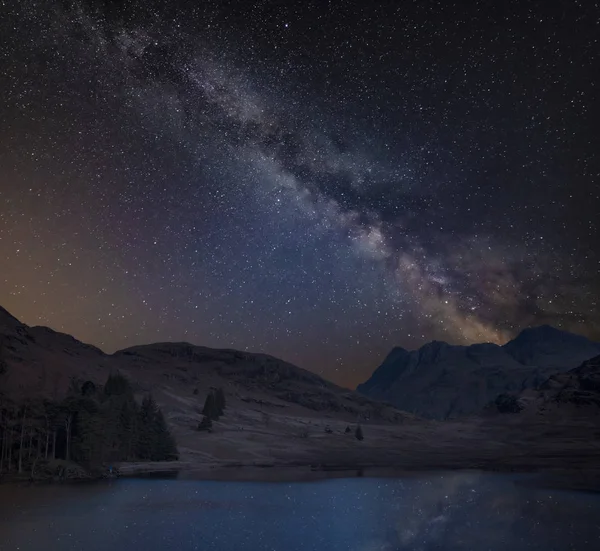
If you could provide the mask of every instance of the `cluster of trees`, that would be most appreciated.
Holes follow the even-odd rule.
[[[210,431],[212,428],[212,421],[218,419],[224,412],[226,405],[225,395],[223,389],[219,387],[219,388],[210,390],[206,398],[202,412],[204,418],[198,426],[198,430],[206,430]]]
[[[175,442],[167,427],[163,414],[151,396],[146,396],[140,405],[136,402],[130,382],[120,374],[110,375],[104,387],[97,387],[91,380],[81,384],[73,382],[66,397],[62,401],[42,400],[31,400],[18,403],[0,397],[0,472],[34,472],[40,461],[59,459],[76,462],[87,467],[95,467],[116,461],[142,460],[155,461],[177,459],[178,454]]]

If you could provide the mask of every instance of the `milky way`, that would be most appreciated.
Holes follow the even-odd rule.
[[[434,338],[453,342],[504,341],[524,327],[545,322],[598,337],[599,258],[597,254],[600,158],[597,151],[598,6],[570,3],[560,8],[515,2],[498,9],[483,2],[441,6],[428,2],[377,5],[311,2],[294,7],[266,2],[206,2],[199,6],[142,2],[4,2],[2,18],[0,152],[0,303],[29,324],[46,324],[110,350],[149,341],[174,340],[268,352],[350,385],[365,379],[392,345],[414,347]]]

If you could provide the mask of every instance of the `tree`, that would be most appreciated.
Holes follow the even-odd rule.
[[[132,396],[131,398],[123,401],[119,413],[119,424],[120,428],[119,435],[120,445],[122,452],[122,456],[129,461],[135,458],[137,443],[139,437],[140,419],[139,408]],[[160,409],[156,405],[156,414],[160,414]]]
[[[360,441],[361,441],[365,438],[364,437],[361,425],[359,424],[358,423],[355,433],[355,437]]]
[[[163,415],[152,396],[148,395],[143,399],[139,417],[140,422],[139,429],[138,453],[141,459],[156,461],[176,459],[178,454],[175,442],[169,431]]]
[[[15,406],[7,398],[0,396],[1,400],[0,409],[0,428],[2,435],[2,445],[0,449],[0,473],[12,470],[12,465],[11,456],[13,427],[15,416]]]
[[[104,386],[104,393],[106,396],[125,395],[129,395],[133,396],[133,390],[130,381],[125,377],[119,373],[109,375],[109,376],[105,385]]]
[[[43,404],[46,421],[46,427],[48,440],[47,447],[49,447],[50,434],[52,438],[52,451],[51,458],[54,459],[57,457],[57,435],[62,426],[61,411],[61,405],[55,401],[47,400]]]
[[[62,420],[65,439],[65,460],[70,461],[71,459],[71,447],[74,425],[78,412],[81,407],[80,390],[79,390],[77,395],[73,394],[69,394],[62,402],[60,406],[60,417]]]
[[[93,382],[88,380],[84,382],[81,388],[81,392],[82,396],[92,396],[95,394],[96,390],[96,386]]]
[[[110,376],[101,393],[91,381],[80,384],[73,379],[68,395],[62,400],[32,400],[18,404],[13,404],[0,394],[0,472],[16,470],[21,474],[29,472],[33,478],[40,461],[61,458],[74,461],[89,467],[106,461],[145,460],[157,461],[177,459],[178,454],[175,441],[168,428],[164,415],[151,396],[145,396],[141,408],[135,399],[132,387],[127,379],[118,374]]]
[[[71,453],[72,459],[78,463],[89,466],[102,462],[107,442],[107,423],[100,404],[95,400],[89,397],[81,397],[73,407],[72,453]]]
[[[18,458],[18,471],[19,475],[22,471],[23,445],[24,436],[25,432],[25,426],[27,411],[27,405],[22,406],[21,430],[20,431],[19,451]]]
[[[202,412],[203,415],[211,419],[218,419],[218,412],[216,408],[216,404],[214,392],[210,391],[206,398],[204,406]]]
[[[12,471],[15,466],[18,473],[23,474],[42,457],[43,449],[43,414],[42,401],[28,400],[18,405],[13,403],[4,396],[0,396],[0,473]]]
[[[5,451],[7,436],[7,432],[5,424],[5,414],[4,409],[0,406],[0,430],[2,434],[2,437],[0,449],[0,475],[4,470],[4,463]]]
[[[138,443],[138,456],[142,459],[147,460],[151,460],[153,454],[154,442],[154,437],[152,429],[152,425],[156,414],[157,406],[151,395],[147,395],[142,402],[139,418],[140,422],[140,427]]]
[[[162,412],[159,408],[157,408],[153,424],[153,430],[155,438],[155,446],[153,452],[153,460],[157,461],[178,459],[178,452],[173,438],[169,431]]]
[[[202,413],[204,416],[208,417],[212,420],[217,420],[224,412],[226,405],[225,395],[223,389],[219,387],[219,388],[210,390],[206,398]]]

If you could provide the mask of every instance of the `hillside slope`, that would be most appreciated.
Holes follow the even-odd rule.
[[[327,381],[315,374],[268,355],[207,348],[184,343],[160,343],[130,348],[108,355],[97,348],[80,342],[72,337],[44,327],[27,327],[4,310],[0,311],[0,397],[17,401],[34,396],[61,397],[66,393],[72,378],[103,384],[110,373],[118,371],[130,378],[139,397],[150,392],[162,408],[177,439],[183,459],[197,462],[244,461],[263,463],[271,461],[278,448],[280,457],[299,459],[305,454],[315,456],[324,442],[307,436],[324,436],[326,426],[341,438],[347,426],[358,421],[393,425],[413,422],[413,416]],[[197,431],[205,398],[212,388],[223,387],[227,402],[226,414],[215,422],[213,435]],[[353,435],[345,435],[342,443],[354,440]]]

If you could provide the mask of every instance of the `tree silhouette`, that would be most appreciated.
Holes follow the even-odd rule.
[[[104,393],[106,396],[127,395],[133,395],[133,390],[130,383],[128,379],[119,373],[109,375],[109,376],[104,386]]]
[[[91,396],[95,394],[96,390],[96,386],[93,382],[88,380],[84,382],[81,388],[81,394],[84,396]]]
[[[361,441],[365,438],[364,437],[361,425],[359,424],[358,423],[355,433],[355,437],[360,441]]]
[[[155,461],[177,459],[177,449],[162,412],[151,396],[144,397],[141,408],[136,401],[130,382],[122,375],[111,375],[102,390],[89,381],[82,384],[73,381],[66,397],[61,401],[44,399],[15,403],[0,395],[0,473],[15,471],[22,474],[29,473],[33,475],[55,459],[71,460],[91,468],[98,467],[105,462],[136,460],[150,460]]]
[[[140,415],[140,430],[138,450],[139,456],[143,459],[156,461],[176,458],[177,454],[175,443],[169,432],[163,415],[152,396],[148,395],[144,399],[142,403]]]
[[[210,391],[207,396],[205,402],[202,412],[203,415],[211,419],[217,419],[218,415],[214,392]]]

